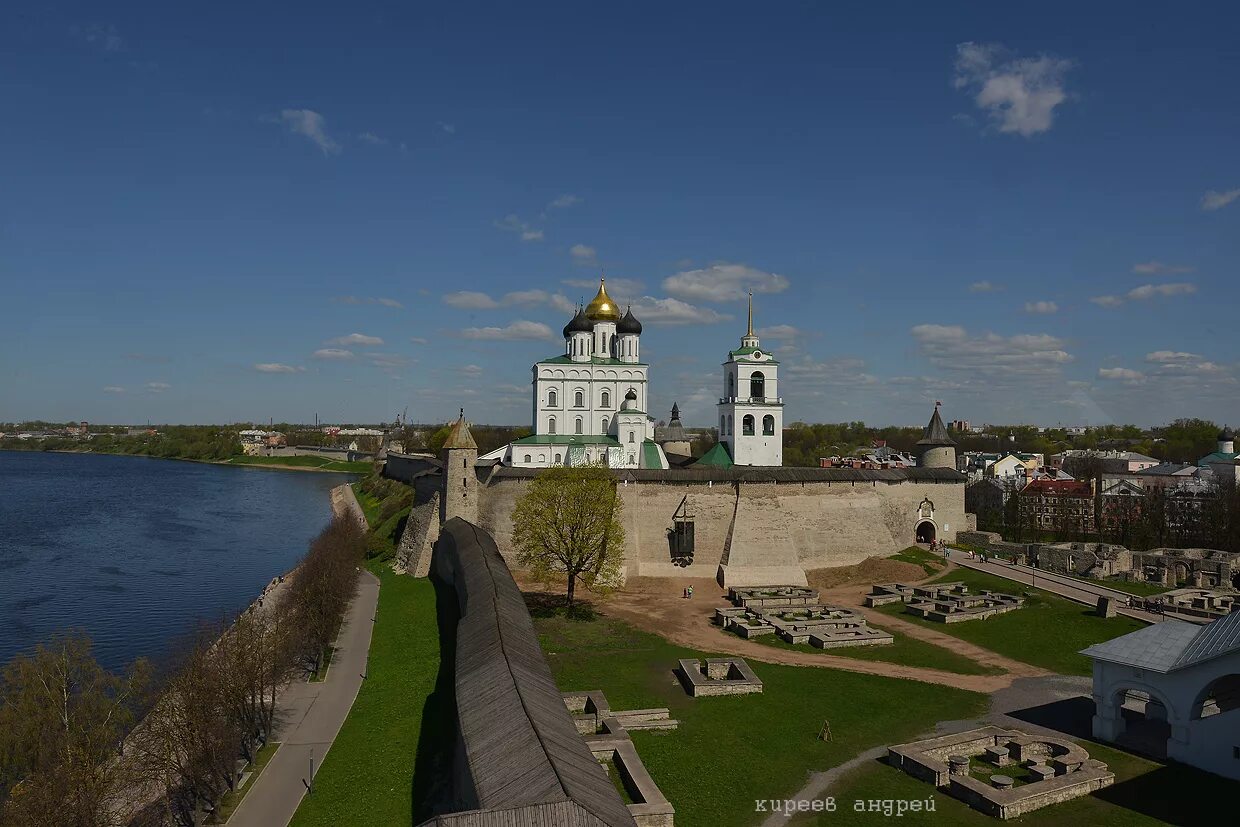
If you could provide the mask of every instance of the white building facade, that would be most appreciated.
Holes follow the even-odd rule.
[[[734,464],[740,466],[782,466],[783,401],[779,394],[778,362],[770,352],[762,349],[753,329],[752,294],[750,294],[747,331],[738,349],[731,351],[724,364],[724,394],[718,402],[719,440],[727,449]]]
[[[630,310],[622,316],[601,279],[598,295],[564,327],[565,353],[536,363],[532,366],[532,418],[534,433],[483,457],[517,467],[545,467],[597,463],[630,468],[668,468],[666,459],[654,440],[654,421],[648,414],[648,365],[640,361],[641,325]]]

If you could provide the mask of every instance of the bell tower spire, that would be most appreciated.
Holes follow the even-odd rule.
[[[752,349],[759,347],[759,341],[754,332],[753,323],[753,303],[752,299],[753,293],[749,290],[748,297],[748,317],[746,334],[742,337],[741,342],[742,348]]]

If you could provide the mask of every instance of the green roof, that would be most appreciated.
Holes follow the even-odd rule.
[[[768,351],[764,351],[760,348],[742,347],[734,350],[730,351],[730,356],[734,358],[739,357],[747,357],[751,356],[756,352],[762,352],[768,355],[773,355]],[[778,360],[772,359],[763,362],[763,364],[779,364]]]
[[[1197,464],[1200,467],[1204,467],[1212,463],[1232,461],[1240,457],[1240,453],[1232,453],[1216,451],[1200,459]]]
[[[662,464],[659,449],[656,443],[651,440],[645,440],[643,443],[643,452],[641,464],[642,468],[662,469]]]
[[[619,442],[615,438],[608,435],[592,434],[563,435],[559,434],[536,434],[517,439],[512,442],[513,445],[591,445],[604,444],[612,446],[619,446]]]
[[[561,355],[556,357],[540,360],[537,364],[582,364],[628,366],[648,366],[648,363],[634,362],[623,362],[620,360],[612,358],[591,357],[588,361],[578,361],[568,356]]]
[[[692,465],[696,466],[726,468],[734,467],[734,463],[728,452],[725,444],[721,442],[717,442],[711,449]]]

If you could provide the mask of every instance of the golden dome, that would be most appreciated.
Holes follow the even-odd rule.
[[[585,311],[588,319],[595,322],[602,321],[618,322],[621,316],[615,303],[607,293],[605,287],[605,279],[600,279],[600,287],[596,296],[587,306]]]

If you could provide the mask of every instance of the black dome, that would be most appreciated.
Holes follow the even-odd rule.
[[[563,329],[563,334],[566,339],[576,332],[584,332],[588,333],[592,332],[593,327],[586,315],[584,309],[579,307],[578,312]]]
[[[636,401],[637,395],[634,389],[630,388],[626,394],[624,399],[629,400]]]
[[[626,313],[617,324],[617,333],[620,335],[640,335],[642,332],[642,325],[633,315],[630,306]]]
[[[1218,441],[1234,441],[1235,435],[1233,431],[1229,426],[1225,426],[1218,436]]]

